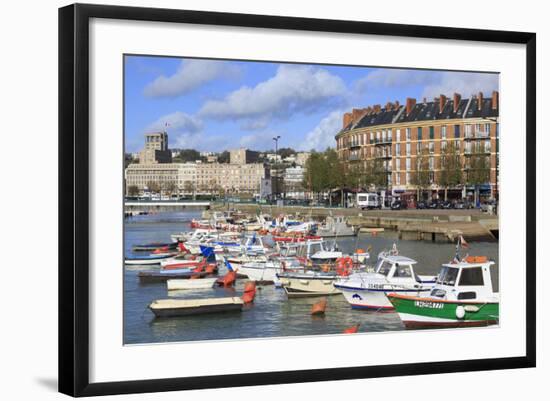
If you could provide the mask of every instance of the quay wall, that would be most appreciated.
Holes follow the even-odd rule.
[[[402,210],[398,211],[388,210],[362,210],[351,208],[333,208],[239,204],[213,204],[211,210],[237,210],[252,214],[265,213],[270,215],[289,214],[294,216],[311,218],[317,220],[323,220],[330,215],[342,215],[348,217],[348,223],[360,228],[379,228],[396,231],[401,239],[416,240],[436,242],[455,242],[461,234],[468,241],[498,241],[498,217],[485,214],[478,210]]]

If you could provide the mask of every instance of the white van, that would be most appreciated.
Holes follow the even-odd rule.
[[[358,208],[364,209],[368,209],[381,208],[380,199],[379,195],[375,193],[358,193],[357,196],[357,201],[356,203]]]

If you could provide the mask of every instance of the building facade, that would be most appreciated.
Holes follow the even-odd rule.
[[[171,163],[171,152],[168,148],[168,137],[166,133],[147,134],[144,148],[140,153],[140,162],[129,164],[125,171],[126,194],[131,186],[140,192],[151,191],[155,192],[187,194],[219,194],[223,193],[236,194],[260,194],[262,180],[269,176],[269,172],[262,163],[247,163],[247,160],[253,160],[257,156],[257,152],[251,152],[246,149],[240,149],[230,152],[231,158],[231,163],[221,163],[215,162],[203,163],[199,162],[189,163]]]
[[[429,172],[429,186],[422,190],[431,190],[436,198],[443,187],[441,183],[443,167],[442,161],[447,157],[448,146],[455,148],[463,174],[462,183],[445,189],[463,195],[471,189],[469,174],[472,174],[472,157],[484,155],[489,178],[486,183],[477,186],[485,191],[488,197],[494,198],[498,197],[498,188],[499,96],[498,92],[493,92],[491,97],[485,98],[482,93],[466,99],[455,93],[451,99],[443,95],[431,101],[417,103],[416,99],[408,98],[405,105],[388,102],[385,107],[377,105],[361,109],[355,109],[350,113],[345,113],[343,117],[343,128],[336,136],[336,146],[339,157],[350,167],[361,163],[365,169],[370,163],[377,162],[382,168],[388,190],[394,195],[401,194],[414,195],[418,189],[414,181],[414,175],[419,167],[421,158]]]
[[[140,164],[170,163],[172,160],[172,152],[168,148],[168,136],[166,132],[155,132],[153,133],[149,133],[145,135],[145,146],[139,154],[139,160]]]

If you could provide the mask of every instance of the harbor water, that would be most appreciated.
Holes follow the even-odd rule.
[[[254,303],[244,307],[242,313],[223,313],[156,319],[148,307],[153,300],[171,298],[200,298],[241,296],[246,279],[238,279],[235,288],[218,288],[197,290],[167,291],[165,283],[140,283],[138,277],[139,270],[151,270],[150,266],[123,266],[121,260],[121,267],[124,271],[124,344],[134,344],[275,337],[288,336],[308,336],[322,334],[340,334],[344,329],[360,323],[359,332],[377,332],[405,330],[398,316],[395,312],[376,312],[352,309],[341,294],[329,297],[325,317],[312,317],[310,311],[313,304],[319,301],[319,297],[288,299],[283,289],[271,285],[259,286]],[[376,234],[361,234],[357,237],[340,238],[336,240],[339,249],[347,254],[358,248],[371,249],[370,263],[374,264],[377,254],[381,251],[390,249],[395,242],[400,254],[415,259],[418,263],[415,267],[416,274],[437,275],[442,263],[450,262],[455,254],[454,244],[399,240],[396,233],[388,231]],[[128,218],[125,222],[125,256],[137,256],[132,253],[132,245],[156,242],[169,242],[171,234],[190,230],[189,223],[194,218],[200,218],[201,211],[168,212]],[[472,255],[484,255],[496,261],[491,271],[494,290],[498,292],[498,242],[473,242],[467,252]],[[220,268],[220,274],[225,273],[225,268]]]

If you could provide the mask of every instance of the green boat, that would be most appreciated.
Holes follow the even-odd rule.
[[[498,324],[499,314],[499,294],[493,292],[490,268],[495,263],[484,257],[467,257],[460,262],[444,264],[432,289],[429,296],[423,297],[410,296],[393,293],[388,295],[389,299],[407,329],[443,327],[451,328],[458,327],[485,326]]]

